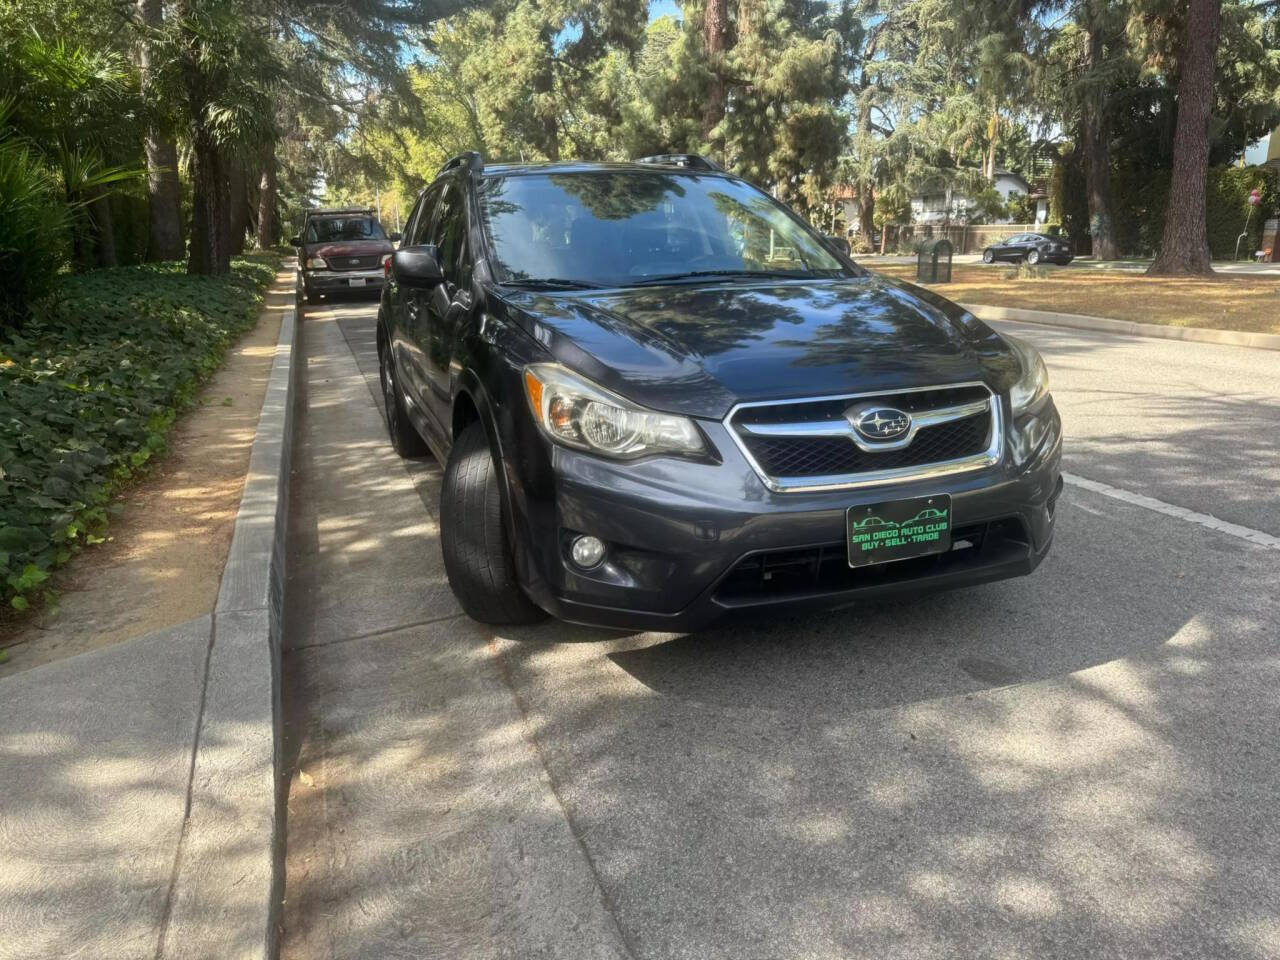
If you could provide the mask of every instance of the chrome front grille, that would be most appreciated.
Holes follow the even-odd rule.
[[[944,386],[786,401],[740,404],[725,421],[734,440],[769,489],[782,492],[866,486],[930,477],[983,468],[998,462],[1003,448],[999,399],[981,382]],[[852,424],[857,412],[880,407],[909,414],[910,426],[899,436],[885,439],[863,436]]]

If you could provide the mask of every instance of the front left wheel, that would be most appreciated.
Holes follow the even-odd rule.
[[[995,257],[993,250],[989,249],[984,250],[982,257],[984,264],[993,264]]]
[[[501,477],[482,424],[474,421],[458,436],[447,462],[441,497],[440,526],[442,550],[449,584],[463,609],[473,620],[492,625],[516,625],[536,623],[547,615],[529,599],[518,584],[502,508]]]

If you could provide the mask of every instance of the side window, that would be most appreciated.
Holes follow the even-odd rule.
[[[410,246],[417,219],[423,204],[423,198],[420,196],[410,212],[404,224],[400,246]]]
[[[410,245],[419,245],[432,242],[428,235],[433,217],[433,213],[440,195],[441,188],[437,186],[428,189],[421,199],[416,221],[412,224],[412,234],[407,234]]]
[[[443,273],[446,280],[451,283],[457,285],[463,282],[461,260],[466,238],[466,220],[464,198],[458,185],[451,185],[442,200],[434,231]]]

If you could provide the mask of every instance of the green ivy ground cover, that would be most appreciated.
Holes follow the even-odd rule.
[[[179,262],[110,269],[63,278],[53,295],[19,331],[0,330],[0,594],[17,611],[35,600],[49,600],[44,581],[84,545],[100,541],[107,527],[109,501],[113,493],[164,447],[166,436],[177,415],[194,401],[198,385],[218,367],[231,343],[254,325],[265,292],[279,268],[280,259],[266,253],[235,261],[229,276],[189,278]]]

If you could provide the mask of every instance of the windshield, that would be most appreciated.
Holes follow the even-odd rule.
[[[349,218],[326,217],[309,220],[305,238],[307,243],[379,239],[387,239],[379,223],[369,217]]]
[[[797,222],[780,204],[744,182],[719,176],[641,171],[497,176],[484,181],[479,192],[481,212],[501,282],[552,280],[571,286],[624,286],[684,276],[723,273],[805,277],[846,275],[847,270],[826,247],[821,238]]]

